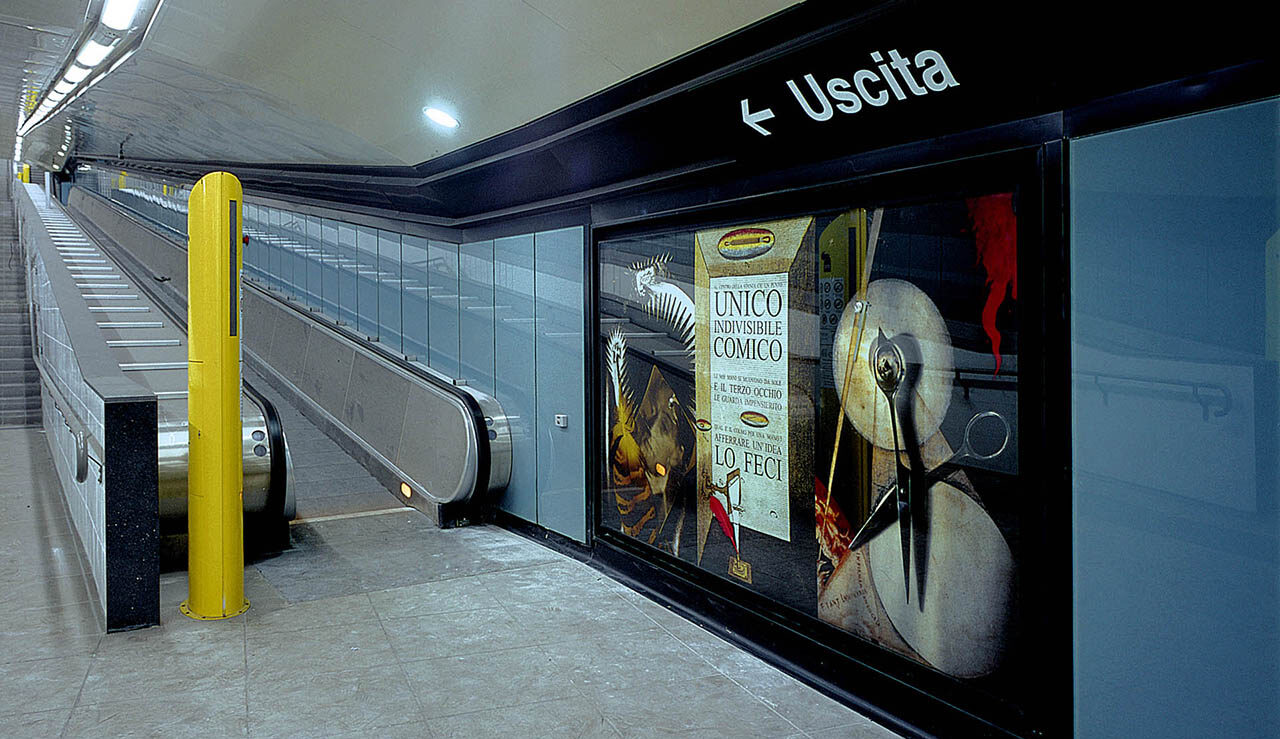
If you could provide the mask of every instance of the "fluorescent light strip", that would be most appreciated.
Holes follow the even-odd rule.
[[[87,77],[91,70],[88,68],[73,64],[68,69],[64,76],[65,80],[74,84],[78,83]]]
[[[89,67],[93,67],[102,62],[114,46],[115,42],[109,45],[105,45],[89,39],[81,49],[76,58],[77,63]]]
[[[139,6],[139,0],[107,0],[102,10],[100,18],[102,24],[116,31],[124,31],[131,28]]]

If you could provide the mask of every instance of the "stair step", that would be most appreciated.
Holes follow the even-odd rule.
[[[40,382],[40,376],[38,370],[33,366],[29,368],[5,370],[0,368],[0,384],[32,384],[38,386]]]
[[[41,388],[40,383],[16,382],[8,381],[8,379],[0,375],[0,397],[26,397],[32,395],[39,395]]]
[[[28,398],[0,398],[0,413],[27,413],[33,410],[37,410],[41,408],[41,402],[40,395]]]

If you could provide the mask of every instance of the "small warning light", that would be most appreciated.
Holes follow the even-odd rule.
[[[400,490],[402,494],[405,498],[410,498],[412,495],[412,490],[408,483],[402,482],[400,486]]]
[[[665,466],[658,462],[655,466],[657,473],[661,476],[665,476],[667,472]]]

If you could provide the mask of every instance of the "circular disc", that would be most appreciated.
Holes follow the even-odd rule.
[[[909,577],[911,593],[908,601],[904,584],[899,528],[896,521],[868,543],[867,550],[876,591],[888,617],[907,644],[935,668],[954,677],[973,677],[990,673],[998,664],[1005,648],[1013,572],[1012,554],[1002,534],[981,505],[952,485],[940,481],[928,490],[927,526],[913,526],[912,558]],[[923,595],[919,589],[915,539],[924,536],[927,552]]]
[[[936,433],[949,407],[953,378],[954,358],[948,330],[937,308],[926,294],[911,283],[895,279],[882,279],[870,282],[866,295],[859,295],[846,305],[838,325],[833,345],[833,371],[835,386],[851,423],[865,437],[880,448],[893,450],[892,427],[887,398],[876,384],[869,363],[870,347],[880,331],[890,338],[912,339],[920,354],[921,370],[915,386],[911,388],[917,443],[922,443]],[[846,366],[850,357],[850,347],[857,337],[859,320],[854,309],[860,301],[867,303],[867,313],[855,362],[848,376],[846,397]],[[905,448],[905,442],[899,429],[899,446]]]

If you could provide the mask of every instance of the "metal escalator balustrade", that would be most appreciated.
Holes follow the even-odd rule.
[[[161,534],[183,534],[186,530],[188,464],[187,457],[187,367],[185,327],[150,296],[150,286],[138,282],[127,269],[111,260],[53,201],[35,206],[56,253],[36,252],[37,273],[47,274],[44,264],[57,260],[66,270],[66,276],[91,314],[109,357],[139,390],[153,395],[157,403],[155,432],[157,447],[158,506]],[[286,522],[294,517],[296,508],[290,456],[276,409],[247,382],[241,397],[244,508],[251,533],[245,540],[251,548],[264,550],[279,549],[288,545]],[[37,296],[33,296],[36,314],[48,311]],[[44,352],[40,352],[36,364],[44,366]],[[91,262],[94,272],[85,274]],[[61,279],[56,273],[49,280]]]
[[[408,504],[420,507],[467,501],[478,495],[503,491],[511,475],[510,436],[502,407],[493,396],[411,360],[385,343],[350,330],[357,317],[325,323],[318,313],[280,295],[281,282],[264,285],[261,258],[288,259],[308,254],[336,265],[351,265],[351,278],[389,282],[387,275],[357,254],[320,252],[281,232],[265,232],[257,207],[246,203],[243,229],[246,236],[244,300],[245,361],[270,371],[276,384],[345,432],[350,441],[375,460],[385,487],[399,494],[402,481],[409,484]],[[117,181],[110,190],[123,202],[96,200],[79,187],[72,190],[71,206],[117,243],[123,257],[163,282],[162,292],[185,306],[185,230],[174,226],[185,226],[185,194],[178,189],[137,182],[121,189]],[[333,387],[328,365],[336,365],[343,374],[341,387]],[[273,248],[275,256],[254,251]]]

